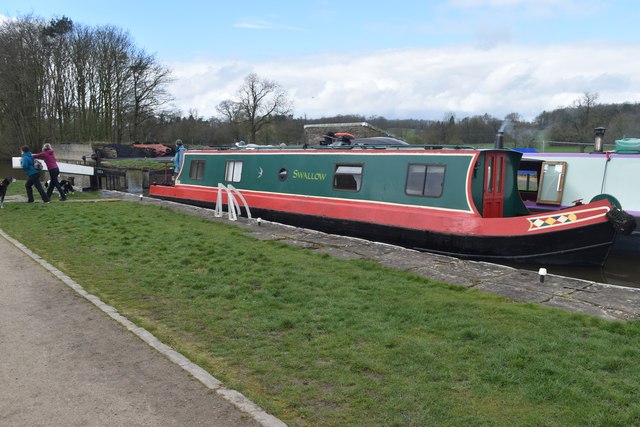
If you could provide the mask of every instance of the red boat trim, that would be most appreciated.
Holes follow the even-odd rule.
[[[599,223],[607,221],[605,215],[610,208],[608,201],[603,200],[584,206],[571,208],[548,215],[537,215],[501,218],[483,218],[473,212],[450,210],[430,207],[357,200],[240,190],[250,208],[285,212],[293,214],[333,218],[419,230],[427,229],[432,231],[460,235],[466,234],[480,236],[523,236],[528,234],[553,232],[561,228],[570,229]],[[217,188],[185,185],[178,185],[174,187],[152,186],[151,195],[204,202],[214,204],[217,199]],[[223,204],[227,203],[226,192],[223,196]]]

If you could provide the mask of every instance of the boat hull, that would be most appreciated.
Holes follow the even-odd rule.
[[[605,264],[616,234],[612,226],[607,221],[588,224],[584,226],[546,233],[495,236],[489,235],[460,234],[359,221],[355,220],[311,215],[252,207],[251,212],[252,217],[333,234],[343,235],[400,246],[421,251],[441,254],[471,260],[513,264],[567,265],[594,266],[600,267]],[[160,195],[156,193],[151,196],[163,199],[208,208],[215,208],[215,203],[208,200],[189,199]],[[225,203],[223,209],[228,209]]]

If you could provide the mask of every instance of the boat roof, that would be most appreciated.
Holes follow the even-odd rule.
[[[471,146],[455,145],[413,145],[399,139],[391,137],[366,137],[368,138],[341,139],[327,145],[322,144],[314,145],[305,144],[301,145],[288,145],[284,144],[276,145],[269,145],[247,144],[243,142],[236,143],[232,146],[212,146],[204,149],[207,150],[222,151],[229,150],[257,150],[261,151],[278,150],[298,150],[302,149],[331,150],[371,149],[384,150],[463,150],[488,151],[484,149],[481,150]]]

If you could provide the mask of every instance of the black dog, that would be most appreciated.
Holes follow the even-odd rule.
[[[62,189],[65,196],[70,193],[76,192],[72,184],[67,180],[60,180],[60,185]],[[50,184],[50,180],[45,181],[45,189],[46,187],[47,189]]]
[[[3,204],[7,189],[10,184],[16,181],[16,179],[12,177],[5,177],[0,183],[0,208],[3,208],[4,206]]]

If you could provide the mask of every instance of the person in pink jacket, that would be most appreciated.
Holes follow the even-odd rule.
[[[66,200],[66,195],[60,184],[58,179],[59,173],[59,168],[56,160],[54,151],[50,143],[45,143],[42,148],[42,152],[32,155],[34,158],[43,160],[45,163],[49,172],[50,180],[47,190],[47,197],[50,198],[55,187],[59,193],[61,202]]]

